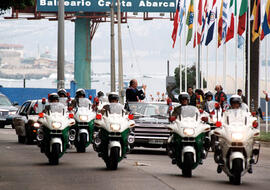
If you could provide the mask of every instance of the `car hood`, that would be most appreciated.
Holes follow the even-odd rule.
[[[13,106],[6,106],[0,105],[0,111],[16,111],[19,109]]]

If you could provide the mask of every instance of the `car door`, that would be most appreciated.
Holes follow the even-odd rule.
[[[28,101],[24,103],[19,110],[17,115],[14,117],[13,122],[15,127],[16,133],[17,135],[21,136],[25,136],[26,134],[25,128],[25,124],[26,124],[28,119],[27,114],[28,108],[30,107],[31,101]]]

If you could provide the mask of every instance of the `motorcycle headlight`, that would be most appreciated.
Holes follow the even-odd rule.
[[[241,133],[232,133],[232,141],[242,141],[243,139],[243,134]]]
[[[185,128],[183,132],[185,135],[190,136],[194,135],[195,131],[193,128]]]
[[[86,115],[80,115],[79,118],[81,121],[87,121],[88,120],[88,116]]]
[[[62,124],[63,123],[57,122],[53,122],[52,124],[53,128],[57,129],[61,128]]]
[[[7,115],[15,115],[16,113],[16,111],[11,111],[7,113],[9,114]]]
[[[36,128],[39,128],[40,126],[40,124],[36,122],[32,125]]]
[[[115,132],[118,132],[121,128],[120,124],[111,124],[110,127],[111,130]]]

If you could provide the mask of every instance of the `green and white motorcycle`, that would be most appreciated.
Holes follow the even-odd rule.
[[[98,156],[101,157],[105,161],[107,169],[114,170],[118,169],[118,163],[123,159],[130,148],[130,144],[134,143],[135,138],[133,134],[131,133],[130,129],[135,126],[135,122],[132,120],[134,115],[126,115],[121,104],[116,103],[112,103],[108,106],[110,110],[105,111],[104,115],[96,114],[95,125],[99,130],[94,140],[94,149],[98,152]]]
[[[181,113],[176,117],[171,115],[169,119],[171,123],[167,126],[171,131],[171,135],[168,140],[168,154],[172,159],[172,164],[176,164],[182,171],[183,176],[188,177],[192,177],[192,170],[196,168],[200,164],[202,164],[202,159],[205,159],[207,155],[207,151],[209,146],[209,142],[208,145],[205,140],[206,134],[210,130],[210,126],[201,121],[205,118],[201,118],[199,110],[194,106],[181,106]]]
[[[59,165],[59,159],[62,157],[66,150],[67,146],[69,142],[69,130],[70,126],[74,125],[75,121],[73,118],[73,114],[68,114],[66,108],[63,104],[59,103],[50,103],[49,108],[46,114],[40,112],[38,121],[41,125],[37,132],[38,145],[40,148],[42,153],[46,153],[45,154],[49,160],[49,163],[53,165]]]
[[[70,128],[70,134],[69,139],[71,143],[75,145],[77,152],[85,152],[87,148],[92,141],[93,140],[94,126],[94,120],[96,116],[96,113],[92,111],[91,104],[89,100],[85,98],[79,98],[77,107],[74,110],[74,118],[76,122],[76,124]]]

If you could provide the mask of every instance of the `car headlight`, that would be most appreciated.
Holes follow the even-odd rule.
[[[16,113],[16,111],[11,111],[7,113],[9,114],[7,115],[15,115]]]
[[[40,124],[36,122],[32,125],[36,128],[39,128],[40,126]]]
[[[80,115],[79,118],[81,121],[87,121],[88,120],[88,116],[86,115]]]
[[[241,133],[232,133],[232,141],[242,141],[243,139],[243,134]]]
[[[58,122],[53,122],[52,124],[53,128],[58,129],[62,126],[62,123]]]
[[[111,130],[116,132],[120,130],[121,128],[120,124],[111,124],[110,127]]]
[[[185,135],[190,136],[194,135],[195,131],[193,128],[185,128],[183,132]]]

